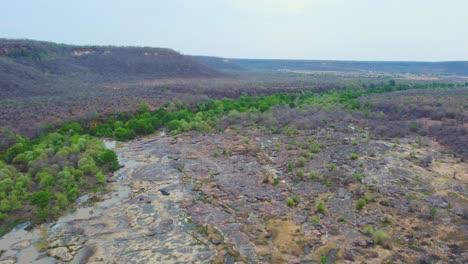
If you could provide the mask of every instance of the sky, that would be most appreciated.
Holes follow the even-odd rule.
[[[420,61],[468,60],[468,0],[82,0],[78,1],[58,0],[0,0],[0,38],[23,38],[73,44],[165,47],[174,49],[184,54],[217,56],[231,58],[304,59],[343,60]]]

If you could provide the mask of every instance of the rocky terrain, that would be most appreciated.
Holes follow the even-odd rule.
[[[60,219],[57,223],[44,225],[28,233],[19,228],[0,239],[1,251],[0,263],[251,263],[467,263],[468,208],[467,201],[468,164],[454,157],[450,151],[429,138],[412,136],[390,139],[373,139],[364,124],[350,120],[342,120],[326,126],[299,130],[284,130],[280,133],[268,133],[261,127],[229,127],[223,132],[204,134],[189,132],[175,136],[157,135],[118,144],[115,150],[124,166],[111,180],[111,192],[87,196],[82,199],[78,210]]]

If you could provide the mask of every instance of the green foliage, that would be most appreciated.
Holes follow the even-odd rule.
[[[293,207],[297,206],[297,205],[299,202],[299,197],[297,196],[291,196],[293,197],[289,197],[287,200],[287,206],[289,207]]]
[[[315,208],[315,212],[318,213],[326,215],[328,210],[324,202],[322,201],[320,201],[316,203]]]
[[[49,204],[51,200],[51,195],[49,192],[45,191],[37,191],[39,192],[35,192],[31,195],[30,202],[33,205],[35,205],[42,209],[46,208]]]
[[[123,141],[133,139],[135,136],[135,134],[133,130],[122,127],[118,127],[114,132],[114,134],[115,138],[119,141]]]
[[[9,163],[0,160],[0,211],[2,223],[6,225],[10,215],[22,208],[28,202],[38,208],[34,212],[35,220],[42,221],[55,216],[59,213],[61,208],[65,208],[79,196],[81,190],[90,190],[93,182],[105,183],[104,172],[118,169],[118,161],[114,152],[106,149],[102,142],[87,135],[80,135],[75,131],[80,131],[75,123],[69,123],[57,132],[51,132],[29,142],[21,138],[6,151],[9,157],[13,157],[13,153],[17,154],[12,159],[8,157]],[[24,216],[31,217],[32,212]]]
[[[310,222],[314,224],[319,224],[320,222],[320,217],[319,215],[315,215],[311,217]]]
[[[381,230],[378,230],[374,232],[372,236],[373,242],[378,245],[383,245],[387,244],[389,240],[389,236],[388,235],[385,231]]]
[[[357,202],[356,207],[358,210],[362,209],[367,203],[367,202],[364,198],[360,198]]]
[[[432,219],[435,219],[438,213],[438,209],[434,207],[433,206],[430,210],[430,214]]]
[[[273,181],[274,185],[278,185],[280,182],[281,181],[277,178],[274,178]]]
[[[138,113],[142,114],[150,111],[150,107],[146,104],[140,104],[139,106],[138,104],[137,110],[138,108]]]
[[[88,156],[83,156],[78,162],[78,167],[83,173],[91,175],[91,174],[95,174],[98,170],[98,168],[95,161],[92,157]]]
[[[371,235],[374,231],[372,226],[368,225],[364,227],[364,233],[367,235]]]
[[[316,142],[312,143],[309,147],[310,151],[313,153],[319,153],[320,151],[320,145],[317,143]]]
[[[307,160],[303,157],[299,157],[296,162],[296,166],[300,168],[305,166],[307,162]]]
[[[66,123],[62,125],[61,132],[65,133],[72,132],[70,133],[82,134],[83,132],[83,128],[80,124],[76,122],[71,122],[73,123]]]
[[[100,171],[98,172],[97,172],[95,176],[98,183],[100,184],[104,184],[106,181],[104,174]]]
[[[109,171],[116,171],[118,168],[119,167],[118,158],[114,151],[113,151],[109,149],[103,149],[99,154],[97,158],[98,163],[101,167],[105,167],[108,168]]]
[[[327,257],[325,256],[321,256],[320,260],[321,264],[327,264]]]
[[[89,190],[96,187],[92,183],[105,183],[105,173],[118,169],[117,156],[110,150],[106,150],[101,142],[83,133],[87,133],[100,137],[113,137],[120,141],[130,140],[137,135],[149,134],[162,127],[167,128],[172,135],[191,130],[207,133],[217,129],[215,121],[223,115],[227,115],[231,118],[240,118],[242,114],[257,115],[279,105],[294,107],[319,106],[325,110],[331,110],[338,105],[350,109],[359,109],[368,112],[368,106],[362,105],[356,100],[359,96],[397,89],[421,88],[418,84],[405,86],[389,83],[364,89],[332,91],[319,94],[314,92],[304,92],[296,94],[279,93],[267,96],[252,96],[244,95],[235,100],[230,99],[212,100],[197,104],[196,109],[192,112],[179,101],[167,104],[167,109],[160,108],[150,112],[148,105],[140,105],[137,112],[118,113],[109,117],[105,120],[95,119],[89,124],[74,122],[63,123],[58,129],[53,125],[47,126],[40,137],[30,141],[10,132],[8,145],[0,151],[0,218],[8,219],[8,214],[21,208],[29,201],[42,204],[36,193],[53,193],[48,202],[48,208],[38,211],[38,218],[45,219],[52,216],[71,203],[80,195],[80,190]],[[318,153],[321,147],[314,139],[310,137],[308,147],[297,161],[297,168],[304,167],[308,160],[313,159],[313,153]],[[298,135],[298,129],[293,126],[286,126],[276,130],[290,136]],[[315,207],[319,212],[326,213],[326,205],[320,201]],[[293,163],[287,163],[287,170],[292,173],[294,169]],[[409,128],[413,131],[420,130],[416,122]],[[316,172],[310,172],[309,177],[314,178],[318,177]],[[327,170],[332,171],[337,167],[331,163]],[[304,171],[298,168],[297,175],[302,177]],[[332,185],[331,179],[326,180],[327,187]],[[274,184],[279,184],[279,179],[274,178]],[[351,159],[358,159],[357,155],[351,155]],[[327,140],[331,140],[331,134],[327,134]],[[360,180],[356,174],[355,179]],[[275,148],[279,152],[279,147]]]
[[[356,160],[360,157],[355,153],[353,153],[350,155],[350,159],[352,160]]]
[[[314,179],[318,178],[318,173],[315,171],[310,171],[309,173],[309,177],[310,179]]]
[[[362,173],[357,173],[353,174],[353,176],[354,177],[356,181],[361,182],[362,180]]]
[[[304,170],[302,169],[298,169],[297,172],[297,176],[301,178],[305,177],[304,176]]]

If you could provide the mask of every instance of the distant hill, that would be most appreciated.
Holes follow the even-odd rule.
[[[59,92],[66,87],[72,86],[76,89],[83,89],[84,84],[106,81],[153,80],[168,78],[192,78],[219,77],[223,74],[205,65],[198,62],[191,57],[183,55],[170,49],[142,47],[87,46],[79,46],[59,44],[49,42],[26,40],[16,40],[0,39],[0,91],[3,97],[29,95],[45,95]]]
[[[468,61],[438,62],[392,62],[370,61],[345,61],[311,60],[284,60],[248,59],[240,59],[222,58],[199,56],[194,56],[195,59],[204,64],[215,69],[222,70],[279,70],[283,69],[296,70],[325,71],[341,71],[345,72],[360,71],[367,71],[387,73],[396,73],[400,74],[404,73],[438,75],[455,75],[468,76]]]

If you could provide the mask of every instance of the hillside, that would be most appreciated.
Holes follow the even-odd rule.
[[[10,97],[55,94],[64,92],[68,89],[83,89],[91,83],[96,83],[110,81],[152,80],[172,78],[185,78],[216,77],[222,75],[216,71],[195,61],[191,58],[169,49],[159,48],[137,47],[89,46],[79,46],[59,44],[48,42],[25,40],[14,40],[0,39],[0,91],[3,98]]]
[[[436,75],[453,75],[468,76],[468,62],[464,61],[442,62],[393,62],[371,61],[343,61],[321,60],[279,60],[273,59],[269,60],[263,59],[236,59],[220,58],[200,56],[194,56],[195,59],[208,66],[220,70],[237,70],[241,69],[246,70],[281,70],[285,69],[292,70],[321,71],[356,72],[375,72],[399,74],[404,74],[409,73],[413,74]]]

